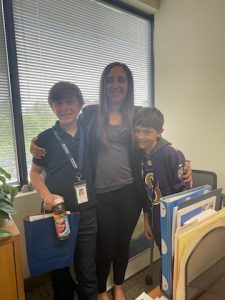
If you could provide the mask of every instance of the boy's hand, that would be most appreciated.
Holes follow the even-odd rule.
[[[145,237],[149,240],[150,240],[154,237],[153,236],[152,230],[149,222],[149,215],[148,213],[144,213],[144,231]]]
[[[46,151],[45,149],[40,147],[36,145],[37,137],[33,137],[31,141],[30,147],[30,151],[33,156],[38,159],[39,159],[45,156],[46,155]]]
[[[63,198],[63,197],[59,195],[53,194],[49,193],[51,194],[49,194],[43,198],[43,203],[44,201],[43,205],[45,210],[52,211],[52,210],[55,205],[55,204],[54,200],[59,198]]]
[[[147,228],[146,226],[144,232],[146,238],[149,240],[153,239],[153,234],[150,226]]]
[[[190,187],[191,189],[193,185],[192,175],[192,171],[191,167],[190,162],[189,160],[185,160],[185,172],[182,177],[186,185]]]

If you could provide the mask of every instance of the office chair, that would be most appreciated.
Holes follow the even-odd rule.
[[[216,189],[217,187],[217,177],[216,173],[215,173],[211,171],[199,170],[193,169],[192,172],[193,183],[193,187],[196,187],[201,186],[207,184],[211,185],[212,189]]]
[[[207,184],[211,185],[212,189],[212,190],[217,189],[217,174],[211,171],[199,170],[197,170],[193,169],[192,172],[193,183],[193,187],[196,187]],[[223,208],[224,206],[225,208],[225,194],[222,194],[221,204]]]

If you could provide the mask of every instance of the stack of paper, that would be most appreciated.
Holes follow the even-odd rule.
[[[209,217],[215,213],[215,211],[220,209],[221,205],[221,189],[211,192],[211,187],[207,185],[206,185],[172,195],[161,198],[161,225],[162,247],[161,251],[162,253],[162,289],[167,296],[171,298],[173,293],[173,265],[174,245],[175,233],[177,229],[186,226],[191,226],[187,224],[193,224],[200,221],[201,219]]]
[[[164,296],[160,296],[155,298],[150,297],[149,295],[144,292],[134,300],[166,300],[168,299]]]
[[[154,300],[154,299],[144,292],[142,294],[138,296],[135,300]]]

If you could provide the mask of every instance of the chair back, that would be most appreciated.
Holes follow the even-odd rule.
[[[201,186],[207,184],[211,185],[212,189],[216,189],[217,187],[217,177],[216,173],[215,173],[211,171],[199,170],[193,169],[192,171],[193,183],[193,187],[196,187]]]

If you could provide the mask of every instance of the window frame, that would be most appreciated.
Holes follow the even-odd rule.
[[[17,163],[18,169],[19,185],[22,186],[28,183],[28,176],[26,159],[25,148],[25,142],[24,135],[22,114],[21,103],[20,91],[19,86],[19,80],[17,62],[17,58],[15,38],[14,23],[13,16],[12,1],[2,0],[3,8],[3,21],[5,26],[6,44],[6,50],[8,62],[9,82],[10,91],[13,111],[13,117],[14,129],[16,141]]]
[[[2,0],[3,14],[3,21],[5,26],[6,48],[7,57],[8,61],[9,83],[13,112],[13,119],[16,142],[16,151],[18,171],[19,185],[21,188],[24,185],[28,184],[28,177],[26,156],[25,149],[25,142],[22,111],[20,92],[19,83],[19,78],[16,47],[15,34],[13,13],[12,0]],[[154,105],[155,101],[154,97],[155,95],[154,84],[154,60],[153,43],[154,21],[154,15],[150,15],[143,12],[120,1],[108,0],[97,1],[99,2],[109,4],[117,8],[144,18],[151,22],[151,46],[151,57],[149,57],[149,62],[150,66],[151,76],[149,84],[151,87],[151,105],[155,106]]]

